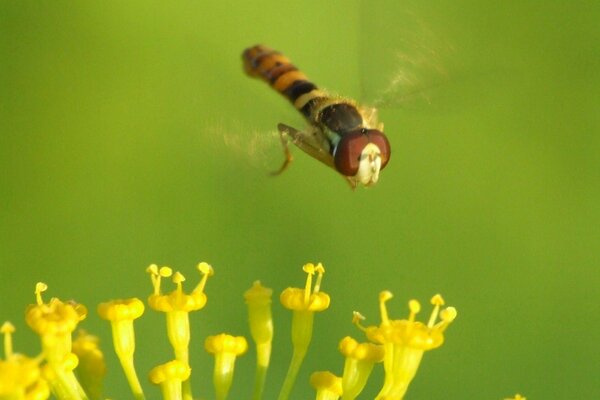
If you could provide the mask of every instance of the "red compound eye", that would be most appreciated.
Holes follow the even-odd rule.
[[[391,154],[391,150],[389,142],[386,136],[381,131],[377,130],[368,130],[367,133],[370,142],[375,144],[379,148],[381,156],[381,169],[384,169],[388,162]]]
[[[369,143],[373,143],[379,148],[381,157],[381,170],[385,167],[389,159],[391,152],[389,142],[383,133],[377,130],[360,130],[350,132],[343,135],[335,149],[334,158],[335,167],[340,173],[346,176],[356,176],[360,165],[361,155],[364,149]]]
[[[343,135],[335,149],[334,160],[336,168],[340,173],[346,176],[354,176],[358,171],[360,163],[360,157],[363,150],[369,142],[367,136],[360,131],[354,131]]]

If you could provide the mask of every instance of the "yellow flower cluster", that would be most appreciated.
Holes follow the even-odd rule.
[[[45,284],[36,284],[36,303],[26,308],[26,322],[40,337],[43,351],[38,357],[30,358],[13,352],[12,345],[13,326],[8,323],[3,324],[5,358],[0,360],[0,399],[47,399],[51,393],[58,399],[104,399],[102,381],[107,369],[97,338],[82,331],[73,339],[73,332],[87,315],[87,309],[82,305],[53,298],[48,302],[43,302],[42,293],[48,289]],[[362,343],[348,336],[339,341],[339,349],[344,358],[344,367],[340,377],[328,371],[314,372],[309,382],[316,391],[316,400],[356,399],[365,386],[375,364],[383,363],[385,378],[376,400],[402,399],[416,373],[424,352],[442,346],[446,329],[456,316],[454,307],[443,308],[444,301],[440,295],[432,297],[433,310],[427,324],[415,320],[421,305],[415,300],[409,301],[409,318],[394,320],[388,316],[386,303],[393,295],[385,290],[379,296],[381,324],[364,328],[359,322],[364,318],[357,312],[352,321],[365,335],[368,341]],[[190,312],[201,310],[208,302],[204,291],[208,278],[215,273],[208,263],[201,263],[196,267],[200,275],[200,282],[188,293],[183,291],[184,276],[168,267],[151,266],[146,268],[154,288],[146,303],[151,310],[165,313],[167,335],[173,350],[173,359],[152,369],[149,375],[150,382],[160,387],[164,400],[192,399],[192,372],[189,365]],[[325,269],[322,265],[309,263],[302,267],[307,277],[303,288],[286,288],[280,295],[281,304],[292,312],[292,357],[278,399],[285,400],[289,398],[311,341],[315,313],[325,311],[330,305],[330,296],[320,290]],[[102,303],[96,308],[100,317],[110,322],[114,348],[134,396],[137,400],[146,399],[137,375],[134,362],[135,344],[134,321],[143,315],[146,306],[139,298],[129,298]],[[257,280],[244,295],[248,310],[250,330],[256,353],[256,369],[252,400],[262,399],[271,355],[273,324],[271,309],[272,290],[263,286]],[[221,333],[205,339],[205,350],[214,356],[213,383],[217,400],[226,400],[232,385],[236,358],[247,352],[249,345],[245,337]],[[162,289],[162,281],[168,278],[175,284],[175,289],[165,293]]]

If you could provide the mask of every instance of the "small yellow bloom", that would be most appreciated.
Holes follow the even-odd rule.
[[[207,337],[205,341],[205,347],[206,351],[212,354],[224,353],[236,356],[244,354],[247,350],[248,346],[245,338],[241,336],[234,336],[222,333],[222,334]]]
[[[45,381],[41,379],[39,365],[39,361],[19,354],[14,354],[10,359],[4,360],[0,360],[0,398],[17,398],[21,395],[27,395],[31,392],[41,390],[36,386],[40,384],[44,385],[45,398],[49,398],[49,389]]]
[[[356,322],[358,326],[365,330],[367,336],[371,341],[383,345],[385,349],[384,365],[385,375],[384,385],[376,399],[390,400],[403,398],[409,385],[416,373],[424,352],[441,346],[444,340],[443,332],[455,318],[457,314],[455,309],[451,307],[441,310],[444,300],[440,295],[435,295],[431,300],[434,308],[427,324],[415,320],[415,316],[420,310],[420,305],[415,299],[409,302],[410,313],[408,320],[390,320],[387,313],[386,302],[393,297],[390,291],[380,292],[380,309],[382,321],[380,325],[363,328]],[[436,322],[439,314],[441,321]]]
[[[113,345],[127,379],[130,387],[136,399],[144,399],[144,394],[137,375],[134,364],[135,341],[135,337],[133,321],[141,316],[144,311],[144,305],[139,299],[135,298],[114,300],[99,304],[97,310],[101,318],[111,322],[113,341]]]
[[[87,315],[87,308],[72,301],[66,302],[53,298],[47,303],[41,299],[48,286],[39,282],[35,288],[36,304],[28,306],[26,313],[27,324],[41,337],[43,353],[34,359],[13,352],[12,335],[14,327],[8,323],[3,325],[5,359],[0,358],[0,399],[46,400],[52,393],[57,399],[90,400],[102,399],[102,379],[106,373],[106,365],[96,337],[82,332],[74,341],[70,335]],[[341,378],[328,371],[314,372],[309,382],[316,390],[316,400],[355,400],[363,389],[375,363],[383,362],[385,373],[384,384],[375,400],[402,400],[417,371],[424,352],[441,346],[444,341],[444,332],[458,314],[453,307],[443,308],[445,302],[439,294],[432,297],[433,310],[427,322],[415,321],[422,306],[415,300],[408,301],[409,314],[406,319],[393,320],[388,316],[387,303],[393,296],[386,290],[379,295],[381,324],[364,328],[360,322],[364,317],[355,312],[353,321],[366,335],[371,343],[360,343],[348,336],[340,341],[339,349],[345,358],[344,371]],[[204,308],[208,299],[204,291],[208,278],[215,273],[208,263],[200,263],[197,267],[201,275],[200,281],[190,293],[183,292],[184,276],[168,267],[149,266],[147,270],[153,285],[153,292],[148,298],[149,307],[166,315],[168,337],[176,355],[174,360],[154,368],[149,374],[150,382],[160,385],[164,400],[193,400],[190,378],[189,351],[190,336],[189,313]],[[287,288],[279,295],[282,305],[293,312],[291,333],[293,348],[292,359],[278,399],[288,400],[296,378],[311,341],[315,313],[326,310],[330,304],[330,296],[320,290],[325,270],[321,264],[308,263],[302,267],[307,276],[304,288]],[[144,313],[145,307],[141,300],[134,298],[101,303],[97,309],[100,316],[111,323],[115,349],[137,400],[144,400],[144,394],[134,369],[135,336],[133,322]],[[253,400],[261,400],[267,368],[270,362],[273,327],[271,307],[273,291],[256,281],[244,294],[248,308],[250,331],[257,348],[257,369]],[[216,357],[213,378],[217,400],[226,400],[232,383],[236,358],[249,350],[246,338],[220,334],[206,338],[205,349]],[[161,282],[168,277],[175,285],[175,289],[167,293],[161,291]],[[517,393],[511,400],[527,400]],[[80,382],[75,378],[74,369],[79,376]]]
[[[325,293],[320,291],[320,286],[325,269],[321,263],[316,265],[309,263],[303,266],[303,271],[307,273],[307,278],[304,288],[288,288],[283,291],[280,297],[280,300],[283,306],[293,311],[292,332],[293,356],[286,377],[279,395],[279,400],[287,400],[289,397],[301,365],[308,349],[312,336],[314,313],[319,311],[323,311],[329,307],[330,301],[330,297]],[[317,280],[313,288],[312,281],[314,273],[317,273]]]
[[[268,353],[260,354],[257,361],[260,366],[267,366],[269,362],[270,351],[270,347],[273,337],[273,323],[271,309],[271,304],[272,290],[261,285],[260,281],[255,281],[252,287],[244,293],[244,297],[248,307],[249,319],[251,335],[258,347],[268,345]]]
[[[512,398],[507,398],[504,400],[526,400],[526,397],[523,396],[519,394],[517,394]]]
[[[270,361],[273,336],[273,323],[271,310],[272,296],[272,290],[261,285],[260,281],[255,281],[252,287],[245,292],[244,296],[248,309],[248,315],[251,334],[256,346],[257,363],[254,388],[252,400],[261,400],[266,378],[266,374]]]
[[[43,356],[47,362],[45,368],[50,369],[55,379],[50,384],[54,392],[60,391],[63,397],[75,400],[87,397],[76,378],[71,367],[74,358],[78,359],[72,352],[72,341],[71,334],[75,329],[80,321],[88,315],[86,307],[72,301],[64,302],[54,297],[47,303],[43,302],[41,294],[47,290],[47,285],[41,282],[36,284],[36,304],[29,305],[26,310],[26,322],[40,337],[42,345]]]
[[[215,336],[209,336],[205,341],[205,350],[215,356],[215,364],[213,378],[217,400],[222,400],[226,399],[231,386],[234,372],[236,357],[245,353],[248,347],[246,339],[241,336],[236,337],[229,335],[223,333]]]
[[[150,371],[149,376],[150,381],[154,384],[161,384],[169,380],[177,380],[181,381],[186,380],[191,372],[191,369],[186,365],[176,360],[171,361],[166,363],[158,366],[154,368]]]
[[[79,330],[79,334],[73,342],[73,352],[79,359],[79,365],[76,372],[80,382],[85,391],[92,400],[104,398],[102,394],[103,390],[103,382],[107,369],[103,354],[99,347],[99,337],[88,334],[83,330]]]
[[[145,308],[143,303],[138,298],[131,298],[129,299],[123,299],[115,300],[99,304],[97,310],[101,318],[110,321],[132,321],[140,317],[143,313]]]
[[[320,284],[325,270],[321,263],[316,266],[311,263],[303,265],[303,271],[307,273],[307,280],[304,288],[288,288],[283,291],[280,297],[281,303],[287,308],[294,311],[311,311],[313,312],[322,311],[328,308],[330,303],[330,297],[325,293],[320,291]],[[312,289],[312,278],[316,271],[317,275],[317,282]]]
[[[59,399],[87,399],[87,395],[83,390],[76,379],[73,371],[77,368],[79,362],[78,357],[73,353],[69,353],[62,361],[58,367],[50,363],[44,364],[41,369],[43,378],[50,386],[54,395]]]
[[[4,349],[5,359],[0,359],[0,399],[15,399],[22,398],[27,399],[44,400],[50,397],[50,390],[46,381],[42,379],[39,365],[40,363],[40,358],[34,359],[13,352],[12,343],[12,335],[16,329],[12,324],[5,322],[0,329],[0,331],[4,336]]]
[[[170,267],[163,267],[159,269],[155,264],[148,267],[147,271],[151,276],[153,284],[154,292],[148,299],[149,306],[154,310],[163,312],[180,311],[184,311],[188,312],[200,310],[206,305],[207,299],[204,290],[208,277],[214,274],[213,268],[209,264],[202,262],[196,268],[201,272],[202,276],[201,280],[198,285],[194,288],[190,294],[184,294],[181,284],[185,281],[185,277],[181,273],[175,272],[174,276]],[[173,276],[173,281],[176,285],[176,289],[168,294],[162,294],[160,289],[162,277],[169,277]]]
[[[182,382],[187,381],[189,378],[191,371],[190,367],[187,364],[177,360],[174,360],[158,366],[152,369],[149,374],[149,379],[153,384],[160,385],[164,400],[178,400],[182,399]]]
[[[39,282],[36,286],[36,304],[29,305],[26,310],[26,322],[42,339],[45,355],[50,360],[70,353],[71,349],[71,334],[75,329],[80,321],[86,318],[87,314],[87,310],[85,306],[72,302],[63,302],[56,298],[52,298],[49,303],[44,303],[41,297],[41,293],[47,290],[47,285]]]
[[[153,288],[153,294],[149,296],[148,303],[151,308],[166,314],[167,322],[167,334],[174,351],[176,359],[189,366],[189,345],[190,339],[189,312],[200,310],[206,305],[207,299],[204,289],[209,276],[214,274],[213,268],[209,264],[202,262],[196,267],[202,276],[199,283],[190,294],[184,293],[182,287],[185,277],[179,272],[173,273],[170,267],[158,268],[155,264],[148,266],[147,271],[151,277]],[[171,277],[177,288],[168,294],[161,294],[161,279]],[[186,400],[192,400],[191,385],[188,379],[183,386],[183,395]]]
[[[328,371],[319,371],[313,373],[310,378],[310,385],[317,391],[316,400],[337,400],[342,394],[342,378],[336,376]]]
[[[343,398],[345,400],[355,399],[363,390],[372,371],[374,364],[382,361],[384,357],[384,350],[383,346],[370,343],[360,343],[348,336],[340,341],[339,346],[339,350],[345,357],[344,371],[342,376]]]

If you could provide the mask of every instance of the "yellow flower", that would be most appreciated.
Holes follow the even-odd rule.
[[[71,334],[75,329],[80,321],[86,318],[87,314],[87,309],[82,305],[72,302],[63,302],[56,298],[52,298],[49,303],[44,303],[41,297],[41,293],[48,289],[44,283],[38,283],[36,286],[36,304],[29,305],[26,310],[26,322],[41,338],[45,358],[50,362],[59,362],[67,355],[71,352]]]
[[[12,347],[13,325],[3,324],[5,359],[0,358],[0,399],[46,400],[52,394],[59,400],[103,400],[102,379],[106,373],[106,365],[96,337],[81,331],[77,339],[72,340],[72,333],[87,314],[87,308],[74,302],[64,302],[55,298],[46,303],[42,299],[42,294],[48,287],[40,282],[36,286],[36,304],[27,307],[26,322],[41,338],[43,354],[33,359],[14,353]],[[316,390],[316,400],[355,400],[362,391],[375,364],[383,361],[385,376],[383,386],[375,400],[402,400],[416,373],[424,352],[443,345],[445,330],[458,314],[453,307],[443,308],[444,301],[439,294],[432,297],[433,310],[427,322],[415,321],[421,307],[415,299],[408,302],[410,313],[406,319],[393,320],[388,316],[387,303],[393,295],[385,290],[379,296],[381,324],[364,328],[360,323],[363,316],[355,312],[353,321],[366,335],[370,342],[363,344],[348,336],[339,341],[339,349],[345,358],[343,374],[339,377],[328,371],[314,372],[309,382]],[[149,377],[151,382],[160,386],[164,400],[192,400],[189,358],[190,327],[189,313],[204,308],[208,301],[204,289],[208,279],[214,272],[210,265],[201,262],[197,267],[201,274],[200,281],[190,293],[183,292],[184,276],[168,267],[149,266],[148,270],[154,289],[147,301],[152,309],[166,313],[167,334],[176,358],[151,370]],[[292,335],[293,355],[278,400],[287,400],[311,341],[315,313],[326,310],[330,303],[330,296],[320,290],[325,270],[321,264],[308,263],[302,267],[307,276],[304,288],[286,288],[279,297],[282,305],[292,311]],[[100,317],[111,322],[114,346],[136,399],[143,400],[144,394],[134,368],[135,339],[134,320],[142,316],[145,308],[141,300],[133,298],[100,303],[97,309]],[[247,305],[251,335],[257,347],[256,377],[252,400],[261,400],[267,369],[270,362],[274,328],[271,309],[272,290],[256,282],[243,294]],[[236,359],[248,350],[246,338],[220,334],[205,339],[205,349],[215,357],[213,380],[217,400],[226,400],[232,383]],[[171,278],[176,288],[167,294],[160,291],[163,278]],[[518,393],[512,400],[527,400]],[[75,378],[75,369],[81,381]]]
[[[87,317],[87,309],[82,305],[72,302],[63,302],[56,298],[52,298],[49,303],[44,303],[40,294],[47,290],[47,285],[41,282],[36,285],[36,304],[29,305],[26,310],[26,323],[41,337],[43,356],[47,362],[45,369],[49,369],[54,379],[50,383],[53,392],[60,392],[64,398],[69,398],[74,400],[88,398],[76,378],[71,367],[73,363],[73,358],[78,359],[72,352],[71,334],[75,329],[79,322]]]
[[[181,273],[175,272],[174,276],[170,267],[163,267],[159,269],[155,264],[148,267],[147,272],[150,273],[153,283],[154,292],[148,299],[149,306],[154,310],[163,312],[184,311],[188,312],[200,310],[206,305],[207,297],[203,291],[208,277],[214,274],[212,267],[206,263],[201,263],[196,267],[202,273],[202,278],[199,284],[193,290],[190,294],[185,294],[182,289],[182,284],[186,279]],[[176,285],[176,289],[165,295],[161,293],[160,286],[162,277],[169,277],[173,276],[173,281]]]
[[[144,311],[144,305],[139,299],[135,298],[125,299],[115,300],[99,304],[97,310],[101,318],[111,322],[113,341],[114,348],[128,381],[130,387],[136,399],[145,399],[143,391],[136,373],[134,363],[135,341],[135,337],[133,321],[141,316]]]
[[[0,359],[0,399],[17,399],[21,398],[26,399],[44,400],[50,397],[50,391],[47,382],[41,378],[40,367],[40,358],[34,359],[13,352],[12,345],[12,335],[16,329],[12,324],[5,322],[0,329],[0,331],[4,336],[4,347],[5,359]]]
[[[523,396],[519,394],[514,394],[516,395],[512,398],[507,398],[504,400],[526,400],[526,397]]]
[[[41,369],[43,378],[50,386],[54,395],[59,399],[87,399],[87,396],[75,378],[73,371],[78,367],[78,357],[73,353],[71,353],[63,359],[59,369],[49,363],[44,364]],[[64,378],[68,376],[72,376],[78,390],[74,395],[73,387],[69,385],[65,385],[64,382],[69,382]]]
[[[196,266],[202,277],[199,283],[190,294],[184,293],[182,287],[185,277],[179,272],[173,273],[170,267],[159,268],[154,264],[148,267],[147,271],[151,276],[153,287],[153,294],[149,296],[148,303],[151,308],[166,314],[167,322],[167,332],[169,340],[174,350],[175,358],[184,364],[189,365],[189,345],[190,339],[189,312],[200,310],[206,305],[207,297],[204,290],[208,277],[214,274],[213,268],[208,264],[203,262]],[[177,288],[168,294],[161,294],[161,278],[171,276]],[[183,386],[183,395],[186,400],[192,400],[191,384],[188,379]]]
[[[236,337],[229,335],[223,333],[215,336],[209,336],[205,341],[205,350],[215,356],[215,362],[213,378],[217,400],[225,400],[231,387],[235,366],[236,357],[245,353],[248,347],[246,339],[241,336]]]
[[[152,383],[161,386],[161,391],[165,400],[180,400],[182,397],[182,382],[187,381],[189,378],[191,371],[190,367],[187,364],[177,360],[174,360],[158,366],[152,369],[149,374],[149,378]]]
[[[312,336],[314,313],[320,311],[327,309],[330,303],[330,297],[325,293],[320,291],[320,287],[323,275],[325,270],[321,263],[316,265],[309,263],[303,266],[303,271],[307,273],[307,278],[304,288],[288,288],[283,291],[280,297],[280,300],[283,306],[293,311],[292,332],[293,356],[286,377],[279,395],[279,400],[287,400],[290,394],[301,365],[308,349]],[[312,284],[312,277],[317,272],[317,280],[313,288]]]
[[[385,378],[383,387],[375,399],[382,400],[403,399],[409,385],[416,373],[424,352],[441,346],[444,340],[443,332],[456,317],[456,310],[452,307],[439,311],[444,302],[440,295],[435,295],[431,300],[434,308],[427,324],[415,321],[415,316],[420,310],[420,305],[415,299],[409,302],[410,313],[408,320],[390,320],[385,303],[393,297],[390,291],[383,291],[379,295],[381,318],[381,325],[362,328],[370,340],[384,346],[385,351],[384,362]],[[359,316],[355,316],[355,322],[359,327],[358,322]],[[436,323],[439,314],[441,321]]]
[[[291,310],[300,312],[305,311],[315,312],[327,309],[330,303],[330,297],[325,293],[320,291],[320,286],[325,269],[320,262],[317,266],[311,263],[303,265],[303,271],[307,273],[307,279],[304,288],[296,288],[290,287],[284,290],[280,297],[281,303],[287,308]],[[313,289],[312,284],[312,278],[316,271],[317,275],[317,280]]]
[[[337,400],[342,394],[342,378],[336,376],[328,371],[319,371],[313,373],[310,378],[310,385],[317,391],[316,400]]]
[[[245,292],[244,296],[248,309],[248,315],[251,334],[256,346],[257,362],[254,390],[252,399],[257,400],[261,399],[266,378],[266,372],[269,366],[272,346],[273,334],[273,323],[271,309],[271,304],[272,290],[261,285],[260,281],[255,281],[252,287]]]
[[[103,354],[99,347],[99,337],[88,334],[83,330],[79,330],[79,334],[73,342],[73,352],[79,359],[79,365],[76,371],[78,377],[85,391],[92,400],[100,399],[104,398],[102,394],[103,390],[103,380],[107,371],[106,365]]]
[[[383,346],[370,343],[360,343],[348,336],[340,341],[339,346],[339,350],[345,357],[344,371],[342,376],[343,400],[348,400],[355,399],[361,392],[365,386],[373,368],[374,364],[382,361],[384,357],[384,350]]]

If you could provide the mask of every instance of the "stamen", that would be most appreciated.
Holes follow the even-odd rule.
[[[6,360],[10,359],[13,355],[13,350],[12,335],[15,331],[14,325],[7,321],[0,327],[0,331],[4,336],[4,351]]]
[[[436,323],[435,328],[440,330],[440,332],[443,332],[456,317],[457,316],[457,312],[455,308],[453,307],[447,307],[447,308],[441,311],[440,313],[440,317],[441,321],[437,324]]]
[[[42,293],[48,289],[48,285],[42,282],[38,282],[35,287],[36,302],[39,306],[43,304],[43,300],[41,296],[41,292]]]
[[[322,264],[318,263],[315,269],[318,275],[317,280],[315,284],[313,289],[313,293],[315,293],[319,292],[321,283],[325,270]]]
[[[200,262],[197,266],[198,271],[202,274],[202,278],[198,285],[194,288],[193,292],[203,292],[206,284],[209,277],[214,275],[214,271],[213,267],[209,264],[205,262]]]
[[[419,313],[421,309],[421,305],[420,304],[417,300],[413,299],[409,301],[409,309],[410,311],[409,316],[409,320],[411,323],[415,321],[416,314],[418,314]]]
[[[185,279],[184,275],[179,272],[175,272],[172,279],[173,283],[175,283],[177,286],[176,290],[178,293],[182,293],[183,292],[182,288],[182,284],[185,280]]]
[[[361,326],[361,321],[363,321],[366,319],[361,313],[357,311],[353,311],[353,315],[352,322],[358,328],[364,332],[368,329],[362,325]]]
[[[431,302],[434,306],[434,308],[431,315],[427,325],[429,329],[434,326],[435,322],[437,319],[439,311],[441,306],[444,305],[444,301],[441,295],[437,294],[432,297]]]
[[[315,272],[315,268],[314,264],[310,263],[308,263],[303,266],[303,271],[307,273],[307,277],[305,286],[304,295],[304,303],[307,304],[309,300],[311,291],[312,283],[312,276],[313,276]]]
[[[379,296],[380,308],[381,319],[382,321],[382,325],[388,325],[389,323],[389,319],[387,309],[385,303],[392,298],[393,298],[393,294],[389,291],[382,291]]]

